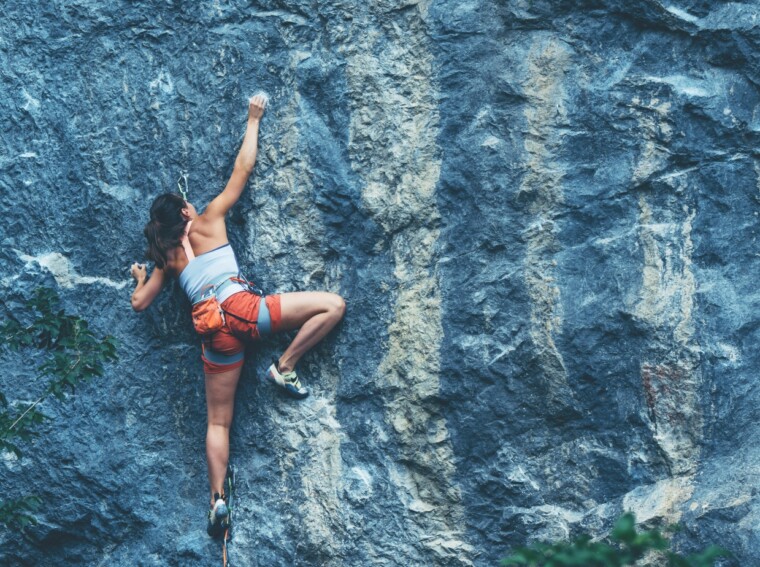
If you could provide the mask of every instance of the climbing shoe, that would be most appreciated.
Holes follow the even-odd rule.
[[[309,395],[309,390],[302,386],[295,370],[283,374],[279,370],[277,360],[268,368],[267,377],[275,384],[283,389],[289,396],[299,399],[303,399]]]
[[[208,513],[207,534],[213,537],[220,537],[224,534],[225,529],[229,527],[230,519],[229,508],[225,497],[215,493],[214,496],[214,505],[209,509]]]

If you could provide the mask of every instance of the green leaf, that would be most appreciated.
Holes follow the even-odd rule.
[[[712,567],[718,558],[731,556],[726,551],[716,546],[711,546],[699,554],[686,557],[667,551],[670,542],[656,529],[637,533],[635,518],[632,514],[626,514],[617,520],[610,536],[610,542],[592,540],[591,536],[585,534],[569,542],[565,541],[552,543],[542,542],[533,544],[529,547],[519,548],[502,560],[501,564],[506,566],[521,565],[540,567],[620,567],[626,565],[633,565],[646,555],[648,561],[659,560],[656,564],[664,564],[665,559],[670,567]]]
[[[630,544],[636,539],[635,520],[634,515],[630,513],[626,513],[618,519],[613,529],[611,537],[612,540]]]
[[[32,406],[18,412],[3,391],[0,394],[0,450],[10,452],[21,458],[21,445],[40,435],[39,425],[50,419],[36,407],[49,395],[63,402],[67,388],[73,392],[80,382],[103,376],[105,363],[117,360],[117,340],[111,335],[99,337],[90,329],[88,321],[75,315],[69,315],[59,307],[60,299],[55,290],[48,288],[37,288],[25,303],[25,309],[17,314],[20,320],[10,317],[0,324],[0,345],[16,350],[32,348],[42,351],[44,357],[34,374],[48,377],[43,394]],[[37,522],[32,514],[40,500],[29,497],[20,501],[15,499],[10,503],[0,503],[0,523],[23,528]],[[33,378],[29,383],[36,384]]]
[[[4,439],[0,439],[0,450],[13,453],[18,459],[22,458],[23,454],[19,447],[11,442]]]
[[[27,496],[7,501],[0,502],[0,523],[11,529],[23,529],[31,525],[34,525],[38,522],[33,514],[40,508],[42,501],[38,496]]]
[[[688,557],[690,567],[712,567],[717,559],[723,557],[728,558],[732,557],[732,554],[726,550],[716,545],[711,545],[699,554],[692,555]]]

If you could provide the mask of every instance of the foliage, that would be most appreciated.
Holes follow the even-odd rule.
[[[517,550],[500,563],[504,566],[558,567],[617,567],[636,564],[639,560],[650,554],[656,553],[664,560],[656,563],[670,567],[712,567],[718,558],[729,556],[728,552],[716,546],[710,546],[701,553],[685,557],[669,551],[670,542],[656,529],[637,533],[634,515],[629,513],[622,516],[615,525],[608,542],[594,541],[587,535],[582,535],[573,541],[552,543],[538,543]]]
[[[48,381],[43,391],[35,401],[20,409],[18,403],[10,403],[4,393],[0,391],[0,451],[10,451],[20,458],[22,454],[21,445],[39,435],[39,426],[50,418],[41,411],[40,406],[50,395],[62,401],[67,390],[73,392],[78,384],[103,375],[105,364],[117,359],[115,338],[108,336],[99,338],[90,330],[87,321],[77,316],[66,314],[59,306],[59,298],[55,291],[47,288],[39,288],[25,304],[24,309],[18,314],[11,313],[8,318],[0,327],[0,345],[13,350],[34,349],[43,353],[43,360],[37,369],[38,377],[46,377]],[[39,508],[41,502],[38,497],[29,496],[10,502],[0,502],[0,523],[12,527],[23,527],[35,523],[33,512]]]
[[[42,503],[41,499],[35,496],[27,496],[12,501],[0,502],[0,521],[10,528],[23,529],[30,525],[37,524],[36,519],[33,514],[38,510]]]

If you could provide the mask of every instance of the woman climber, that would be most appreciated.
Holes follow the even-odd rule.
[[[147,257],[156,264],[149,279],[145,265],[134,263],[130,270],[137,283],[130,301],[134,310],[142,311],[150,305],[170,277],[177,277],[181,286],[194,306],[193,317],[197,331],[203,332],[201,357],[204,365],[207,408],[206,450],[211,499],[207,528],[210,535],[219,535],[228,525],[228,509],[223,487],[229,459],[229,431],[233,416],[234,396],[244,360],[245,345],[271,333],[299,329],[293,341],[267,371],[267,377],[291,396],[302,399],[308,395],[294,369],[301,357],[321,340],[343,318],[345,303],[339,295],[326,292],[300,292],[261,296],[254,292],[246,281],[238,278],[238,265],[227,235],[225,216],[241,196],[256,161],[259,125],[266,106],[266,96],[258,95],[249,100],[247,129],[230,178],[224,190],[210,202],[202,214],[198,214],[193,205],[177,194],[163,194],[156,198],[150,209],[150,220],[144,230],[148,243]],[[216,324],[205,319],[208,315],[220,318]]]

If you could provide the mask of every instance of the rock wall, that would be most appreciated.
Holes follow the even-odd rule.
[[[239,470],[233,565],[493,565],[515,545],[587,531],[602,536],[625,509],[649,525],[681,522],[675,545],[685,553],[718,542],[734,552],[737,566],[760,564],[758,368],[757,228],[760,198],[760,5],[698,0],[458,0],[118,2],[52,1],[3,3],[0,23],[2,136],[0,187],[0,304],[7,313],[38,284],[57,288],[66,307],[120,340],[120,362],[65,403],[45,405],[53,420],[20,460],[3,454],[3,499],[30,492],[45,499],[39,525],[24,535],[0,531],[0,563],[10,565],[205,565],[218,560],[219,545],[206,537],[205,404],[199,349],[181,293],[173,285],[145,314],[131,313],[128,265],[142,259],[149,202],[187,173],[190,199],[200,208],[223,187],[242,138],[247,97],[260,88],[270,93],[254,178],[228,221],[230,239],[246,271],[270,291],[329,289],[345,296],[349,312],[338,330],[303,362],[314,394],[302,403],[283,398],[260,378],[289,338],[279,337],[250,352],[237,396],[231,455]],[[27,355],[4,353],[0,388],[12,400],[29,400],[38,386]]]

